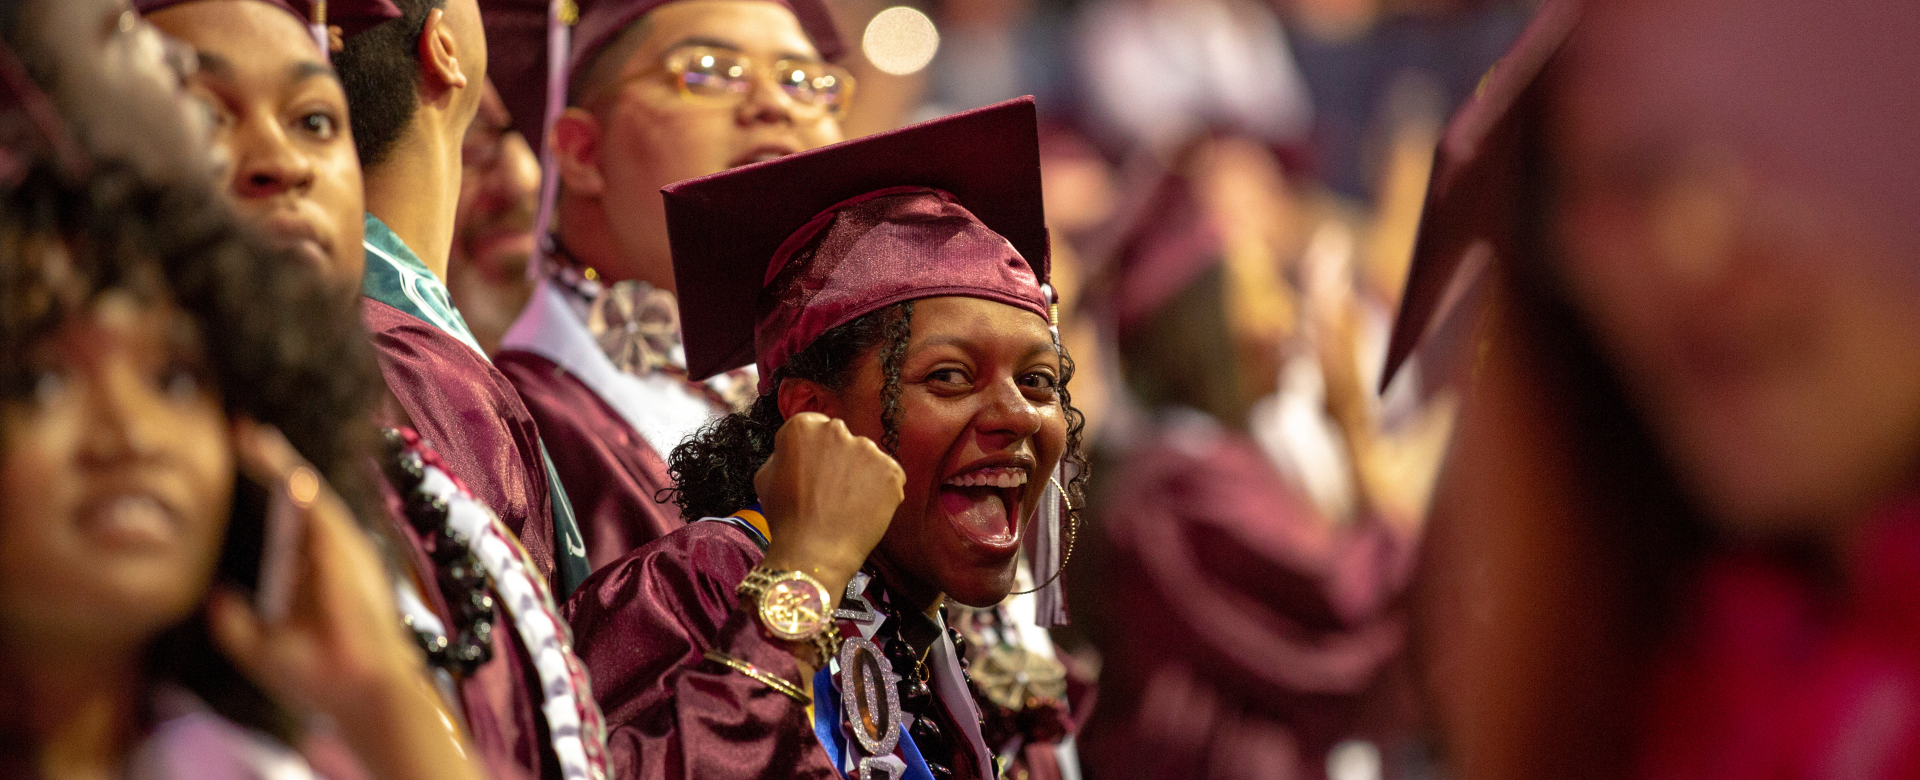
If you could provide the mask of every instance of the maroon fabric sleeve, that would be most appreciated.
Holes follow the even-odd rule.
[[[1410,541],[1372,518],[1341,528],[1323,520],[1285,480],[1253,442],[1237,434],[1224,434],[1204,444],[1162,442],[1135,452],[1119,470],[1098,525],[1109,580],[1099,590],[1103,663],[1099,702],[1081,742],[1092,777],[1238,776],[1237,768],[1288,763],[1316,775],[1333,740],[1350,735],[1370,689],[1402,646],[1404,631],[1397,605],[1413,559]]]
[[[549,489],[541,461],[538,429],[517,393],[502,374],[469,347],[431,325],[380,302],[362,298],[363,321],[370,332],[384,380],[409,417],[411,426],[425,438],[477,500],[493,509],[507,528],[517,535],[555,593],[562,592],[555,571],[555,540]]]
[[[574,375],[543,357],[520,350],[505,350],[495,357],[495,367],[512,383],[537,425],[573,507],[585,543],[590,567],[595,570],[684,525],[677,507],[660,492],[673,484],[663,459],[623,418]]]
[[[615,776],[628,780],[735,780],[840,777],[813,733],[803,705],[745,675],[702,657],[711,648],[798,685],[798,665],[786,650],[764,636],[751,612],[736,609],[735,587],[761,558],[761,552],[737,529],[721,523],[692,523],[595,572],[562,609],[573,628],[576,652],[587,667],[608,727],[608,743]]]

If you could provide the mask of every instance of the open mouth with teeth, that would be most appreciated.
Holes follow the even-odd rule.
[[[142,492],[102,497],[89,501],[81,507],[78,517],[82,531],[103,546],[122,549],[155,549],[169,544],[175,538],[178,523],[171,510],[157,498]]]
[[[976,469],[949,478],[939,488],[938,503],[954,526],[966,538],[981,547],[997,551],[1010,550],[1017,546],[1018,534],[1017,514],[1028,480],[1028,469],[1021,466],[1002,466]]]

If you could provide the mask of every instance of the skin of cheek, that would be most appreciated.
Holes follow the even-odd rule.
[[[75,651],[148,641],[159,631],[190,616],[209,588],[225,535],[235,467],[226,432],[226,419],[217,402],[204,394],[184,404],[150,392],[136,398],[121,397],[138,414],[154,452],[140,463],[99,463],[86,444],[106,423],[75,399],[38,411],[21,402],[8,403],[4,412],[5,450],[0,455],[0,491],[11,498],[0,506],[0,629],[15,638],[30,637],[45,650],[66,646]],[[178,510],[179,534],[165,549],[132,551],[101,548],[86,536],[78,513],[89,495],[115,487],[138,486],[160,496]],[[127,371],[146,372],[147,360],[131,366],[125,354],[109,356],[103,367],[115,387],[128,387]],[[76,378],[70,393],[93,393],[106,384],[92,372]],[[144,327],[161,328],[162,324],[147,317]]]
[[[977,423],[1002,388],[981,388],[959,397],[940,397],[913,379],[914,354],[910,351],[903,361],[898,460],[905,474],[904,498],[877,550],[882,565],[916,581],[919,590],[943,594],[968,606],[990,606],[1004,599],[1014,584],[1018,553],[1007,556],[988,555],[971,546],[937,511],[939,485],[946,470],[990,453],[1025,450],[1038,461],[1014,520],[1020,533],[1036,508],[1046,477],[1064,454],[1067,428],[1064,411],[1058,403],[1034,406],[1040,416],[1039,430],[1028,440],[1007,442],[1007,434],[980,430]],[[880,443],[883,437],[880,399],[884,382],[877,354],[864,357],[841,400],[850,431]],[[972,361],[996,383],[1010,383],[1013,366],[976,355]],[[946,299],[932,299],[918,303],[914,320],[915,342],[929,335],[923,325]],[[998,304],[986,304],[1018,316],[1029,316]],[[960,299],[963,306],[981,303],[973,299]]]
[[[1882,278],[1842,236],[1811,243],[1795,236],[1744,239],[1768,251],[1741,251],[1727,283],[1698,290],[1686,264],[1648,262],[1660,252],[1658,239],[1643,211],[1618,205],[1564,214],[1565,273],[1582,310],[1680,476],[1717,522],[1739,537],[1846,536],[1875,504],[1914,482],[1920,462],[1920,320],[1904,283]],[[1703,328],[1736,347],[1747,368],[1727,375],[1703,374],[1675,345],[1700,336]]]
[[[365,210],[361,171],[349,131],[342,125],[339,137],[328,142],[323,153],[316,155],[316,183],[311,196],[314,202],[332,223],[333,243],[329,276],[357,293],[365,270],[364,229]]]
[[[362,173],[351,134],[344,92],[332,81],[295,81],[291,75],[298,64],[318,61],[307,30],[286,12],[254,2],[209,2],[188,4],[156,12],[153,19],[160,28],[198,50],[232,64],[231,80],[198,75],[195,88],[223,106],[232,124],[213,135],[217,153],[231,163],[229,193],[237,211],[248,221],[260,225],[271,220],[295,220],[308,224],[331,244],[325,274],[342,287],[358,291],[364,268],[364,194]],[[300,157],[311,172],[311,184],[250,188],[244,181],[258,172],[260,161],[284,160],[291,156]],[[336,119],[335,135],[325,138],[302,134],[301,115],[324,106]]]
[[[178,71],[167,61],[167,43],[152,26],[136,19],[130,30],[102,33],[111,29],[127,6],[111,0],[73,0],[39,5],[25,15],[34,29],[23,34],[47,44],[60,82],[49,89],[63,116],[75,123],[91,153],[126,159],[144,174],[160,178],[207,176],[218,162],[206,152],[210,128],[204,112],[181,85]]]
[[[596,115],[603,129],[601,169],[606,188],[601,197],[624,261],[635,266],[604,270],[628,279],[649,271],[671,286],[664,212],[659,189],[671,183],[724,171],[736,157],[760,145],[775,144],[801,152],[844,140],[837,121],[829,117],[816,120],[793,117],[791,121],[742,121],[742,105],[685,99],[666,75],[627,82]],[[657,66],[672,45],[692,37],[729,41],[756,60],[770,62],[774,52],[814,52],[797,20],[784,6],[753,0],[682,0],[648,13],[646,40],[636,47],[621,72],[632,77]]]
[[[726,128],[702,132],[702,126],[716,123],[694,121],[655,109],[649,100],[629,98],[616,105],[602,123],[605,133],[601,166],[605,187],[601,199],[619,248],[619,261],[633,266],[603,270],[630,279],[646,273],[648,263],[663,265],[654,271],[669,270],[662,278],[670,279],[664,209],[659,189],[671,183],[724,169],[724,160],[707,162],[721,155],[719,140]]]

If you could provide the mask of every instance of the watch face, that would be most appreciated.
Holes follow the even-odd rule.
[[[765,590],[759,601],[759,610],[762,623],[774,635],[787,640],[804,640],[820,632],[828,620],[829,602],[824,588],[810,580],[796,574],[790,574],[771,583]]]

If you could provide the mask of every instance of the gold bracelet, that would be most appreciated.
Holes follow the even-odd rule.
[[[811,703],[810,698],[799,686],[766,672],[751,664],[734,658],[716,650],[707,650],[704,655],[706,659],[720,663],[751,678],[764,684],[770,688],[795,700],[803,705]]]

